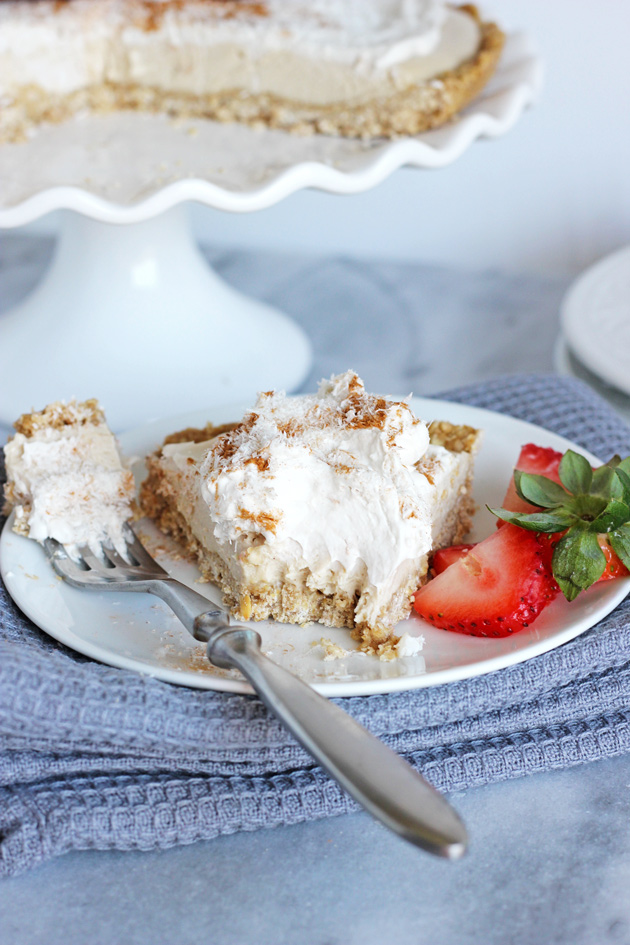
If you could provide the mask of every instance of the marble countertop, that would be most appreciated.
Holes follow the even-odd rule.
[[[453,798],[469,829],[471,844],[467,857],[454,864],[433,859],[402,842],[363,814],[296,826],[226,836],[193,846],[145,853],[93,852],[71,853],[0,885],[0,942],[13,945],[189,943],[302,945],[444,943],[600,945],[630,941],[630,755],[471,790]],[[353,366],[371,389],[425,395],[498,374],[553,370],[553,347],[558,331],[558,307],[568,280],[493,272],[473,273],[429,267],[337,258],[306,258],[207,249],[207,255],[219,273],[247,293],[277,305],[301,323],[313,341],[316,363],[303,388],[312,389],[320,377]],[[0,311],[11,307],[35,284],[51,256],[49,240],[11,234],[0,243]]]
[[[558,331],[558,307],[569,280],[489,272],[476,273],[433,267],[335,257],[323,258],[221,250],[206,247],[206,255],[218,274],[250,296],[272,304],[295,319],[308,333],[314,349],[314,365],[302,388],[312,391],[322,377],[352,368],[362,376],[368,389],[396,394],[426,395],[498,374],[553,370],[552,350]],[[18,303],[41,277],[52,257],[52,240],[16,235],[0,235],[0,314]]]

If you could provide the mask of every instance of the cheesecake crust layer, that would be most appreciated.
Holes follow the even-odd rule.
[[[119,84],[106,81],[64,94],[52,93],[35,84],[25,85],[0,111],[0,142],[17,142],[25,140],[33,128],[42,123],[60,123],[83,111],[105,114],[121,110],[165,114],[178,119],[210,119],[221,122],[236,122],[256,128],[271,128],[306,135],[315,133],[353,138],[394,138],[410,136],[438,127],[451,120],[479,94],[495,70],[504,44],[505,36],[497,24],[481,22],[475,6],[467,5],[459,8],[479,22],[480,44],[476,54],[456,68],[400,90],[387,89],[383,95],[352,103],[342,101],[326,104],[309,103],[265,92],[257,94],[236,87],[209,94],[187,94],[147,85]]]

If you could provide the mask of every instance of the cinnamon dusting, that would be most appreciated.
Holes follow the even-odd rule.
[[[221,19],[233,19],[240,16],[247,17],[266,17],[270,14],[267,5],[257,0],[196,0],[195,6],[208,5],[209,14]],[[138,26],[146,32],[152,32],[158,30],[162,25],[166,13],[170,10],[179,11],[191,6],[190,0],[164,0],[158,3],[153,0],[141,0],[142,10],[142,17],[138,22]]]
[[[262,512],[254,513],[244,508],[241,508],[238,514],[241,519],[252,521],[267,530],[275,534],[279,518],[268,513]]]
[[[290,438],[298,437],[304,434],[305,430],[305,426],[295,419],[290,419],[290,420],[282,423],[278,423],[278,430],[286,436]]]
[[[269,459],[259,455],[249,457],[249,458],[245,460],[245,465],[252,464],[256,466],[261,473],[269,469]]]
[[[387,419],[388,403],[384,398],[367,395],[359,378],[355,374],[351,379],[348,386],[349,393],[344,405],[343,415],[344,423],[349,429],[383,429]]]
[[[164,440],[163,445],[191,442],[198,443],[208,441],[234,429],[239,425],[233,422],[215,426],[211,423],[206,424],[204,428],[189,427],[169,435]]]
[[[93,398],[82,402],[71,401],[67,404],[59,401],[49,405],[41,411],[22,414],[14,424],[15,430],[26,437],[31,437],[39,430],[48,428],[59,429],[73,425],[84,426],[88,423],[97,426],[105,422],[105,416],[97,400]]]
[[[415,464],[415,468],[426,478],[430,485],[434,485],[435,481],[435,472],[439,469],[440,465],[439,461],[433,457],[428,457],[424,456]]]

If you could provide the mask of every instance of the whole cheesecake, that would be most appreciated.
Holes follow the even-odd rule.
[[[364,137],[411,135],[446,123],[482,89],[496,67],[505,36],[494,23],[484,23],[474,6],[453,7],[438,0],[311,0],[78,0],[0,0],[0,141],[20,141],[41,121],[59,122],[83,110],[105,112],[120,109],[160,112],[182,117],[203,117],[299,132]]]

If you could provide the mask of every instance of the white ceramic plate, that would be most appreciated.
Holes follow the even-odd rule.
[[[421,655],[385,662],[356,652],[348,631],[313,625],[306,628],[269,622],[253,624],[263,635],[263,648],[271,657],[327,695],[344,696],[391,692],[445,683],[485,673],[531,658],[576,637],[613,609],[630,591],[630,578],[595,586],[570,605],[560,597],[542,613],[533,626],[506,639],[481,639],[439,630],[413,616],[399,625],[398,631],[426,638]],[[100,661],[187,686],[237,692],[251,692],[238,673],[216,669],[207,662],[203,645],[195,643],[164,604],[148,594],[99,594],[73,589],[55,577],[39,544],[14,534],[7,525],[0,540],[0,572],[13,599],[38,626],[68,647]],[[531,441],[563,451],[573,444],[546,430],[493,412],[440,401],[413,399],[415,414],[427,420],[439,418],[484,428],[484,442],[477,461],[474,496],[479,505],[473,537],[476,541],[492,531],[495,520],[484,506],[500,502],[521,445]],[[158,445],[166,434],[187,426],[203,425],[208,419],[221,424],[242,415],[243,408],[220,408],[145,425],[120,437],[125,455],[142,457]],[[147,544],[166,569],[214,601],[220,600],[210,584],[196,584],[197,568],[169,554],[169,543],[148,523],[141,528]],[[323,649],[318,642],[324,636],[350,652],[344,659],[325,662]],[[141,459],[134,466],[139,477],[144,473]]]
[[[452,164],[476,139],[506,134],[537,95],[542,79],[542,65],[524,34],[509,35],[498,68],[490,83],[457,120],[431,132],[394,141],[379,139],[363,141],[317,135],[302,137],[280,131],[251,129],[243,125],[197,120],[175,122],[166,116],[119,113],[102,116],[85,114],[58,125],[42,126],[28,142],[0,146],[0,226],[20,226],[54,209],[69,208],[104,222],[129,223],[147,219],[189,199],[220,209],[239,212],[262,209],[303,188],[312,187],[335,193],[359,193],[377,185],[402,166],[433,168]]]
[[[630,247],[626,247],[600,261],[585,271],[567,292],[561,307],[561,320],[564,336],[570,350],[597,377],[630,396]]]
[[[626,422],[630,424],[630,397],[618,389],[605,383],[596,375],[582,364],[569,348],[563,335],[559,334],[554,347],[554,367],[559,374],[576,378],[591,386]]]

